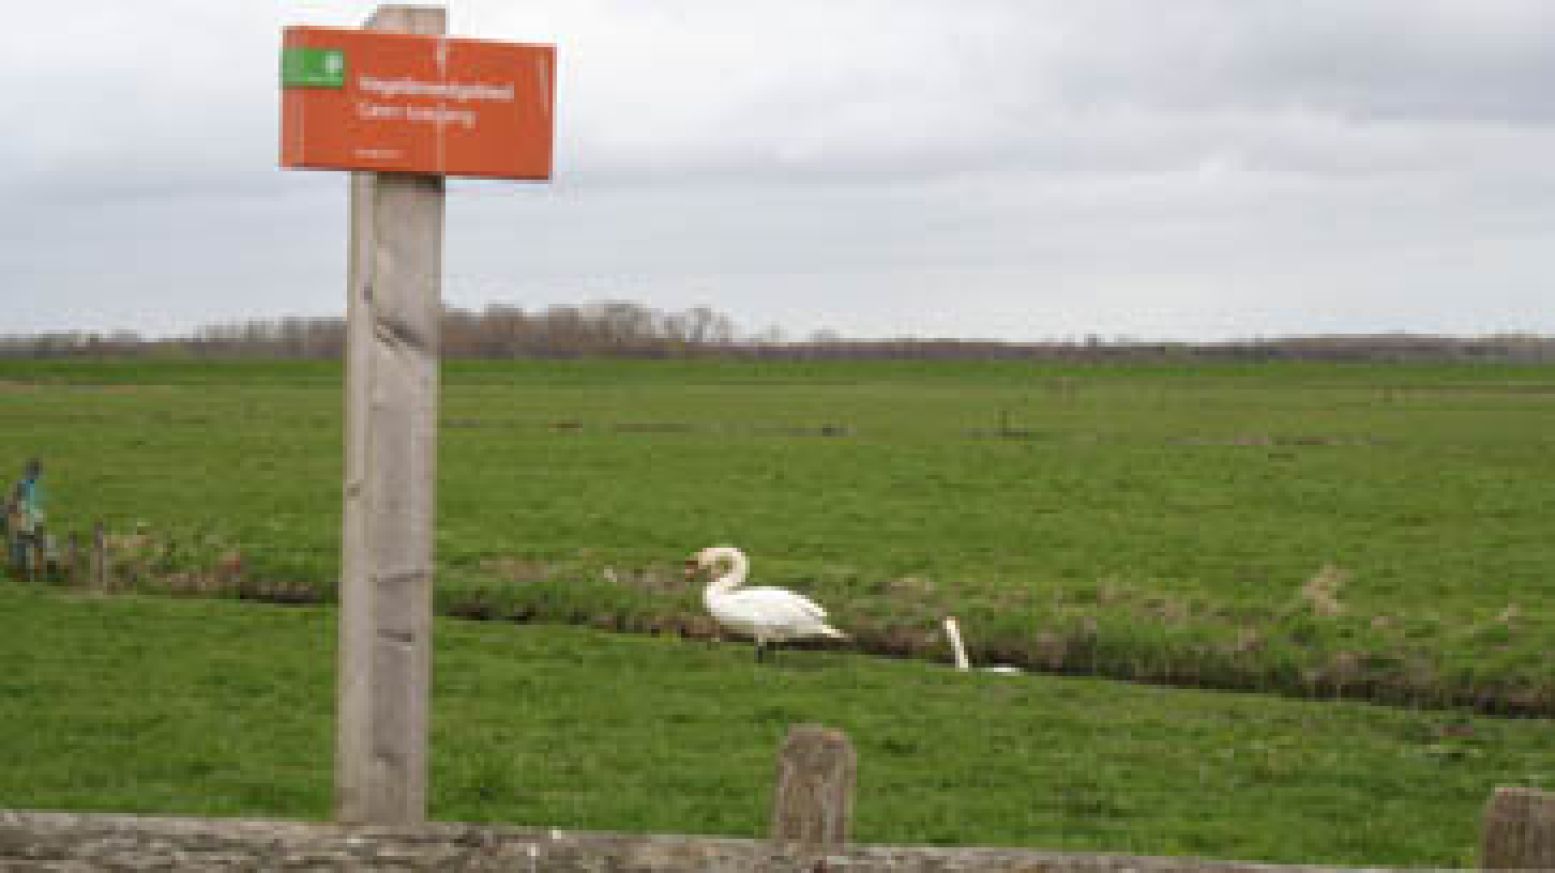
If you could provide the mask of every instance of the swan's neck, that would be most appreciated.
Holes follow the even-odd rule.
[[[744,584],[749,568],[749,562],[745,555],[737,549],[730,548],[719,550],[711,556],[715,560],[724,560],[728,562],[728,569],[723,573],[715,577],[707,586],[705,593],[709,596],[729,593]]]

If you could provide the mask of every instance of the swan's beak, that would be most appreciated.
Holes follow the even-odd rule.
[[[698,560],[694,558],[688,558],[685,562],[685,569],[684,571],[686,580],[694,580],[697,576],[700,570],[701,566]]]

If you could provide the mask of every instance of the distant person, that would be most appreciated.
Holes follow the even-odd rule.
[[[41,460],[33,458],[26,463],[22,477],[18,484],[21,507],[30,528],[35,530],[43,525],[43,508],[42,467]]]
[[[26,463],[21,479],[15,484],[7,509],[7,532],[11,547],[11,559],[13,567],[24,573],[29,566],[35,543],[41,538],[44,520],[42,477],[42,465],[39,459],[33,458]]]

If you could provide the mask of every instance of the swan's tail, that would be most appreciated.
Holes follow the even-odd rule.
[[[833,638],[846,641],[851,639],[847,634],[833,627],[824,624],[820,626],[819,631],[822,635]]]

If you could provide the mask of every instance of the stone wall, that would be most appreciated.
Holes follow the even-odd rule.
[[[862,846],[821,858],[756,840],[649,835],[645,836],[435,823],[413,828],[356,827],[317,823],[13,811],[0,811],[0,870],[87,871],[209,870],[220,871],[384,870],[403,871],[556,871],[585,873],[663,873],[689,871],[793,873],[823,871],[862,873],[957,873],[972,871],[1011,873],[1353,873],[1358,869],[1016,850]]]

